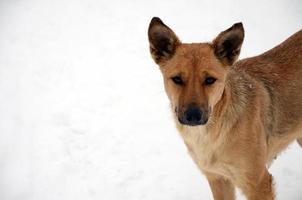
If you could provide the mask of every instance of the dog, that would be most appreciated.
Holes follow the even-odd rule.
[[[182,43],[174,32],[156,16],[150,22],[148,33],[150,52],[155,62],[159,67],[163,77],[165,90],[170,102],[177,129],[182,137],[190,155],[198,167],[208,180],[213,196],[215,200],[235,200],[235,187],[239,188],[248,200],[271,200],[275,198],[275,194],[273,186],[273,179],[268,170],[269,165],[279,153],[296,139],[302,147],[302,29],[281,44],[261,55],[237,61],[244,38],[244,29],[242,23],[237,23],[219,34],[211,43]]]

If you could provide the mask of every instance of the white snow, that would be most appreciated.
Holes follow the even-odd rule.
[[[173,124],[160,73],[149,54],[147,35],[147,28],[152,16],[158,16],[174,30],[184,42],[199,42],[212,40],[219,32],[239,21],[244,23],[246,35],[241,58],[256,55],[275,46],[301,28],[302,16],[302,4],[300,0],[285,1],[200,1],[196,0],[188,1],[175,0],[168,1],[156,0],[150,1],[134,0],[130,1],[102,0],[1,0],[0,5],[0,157],[0,200],[7,200],[170,200],[189,200],[212,199],[211,193],[206,180],[200,173],[186,153],[186,149]],[[295,143],[274,163],[270,170],[275,178],[278,199],[302,200],[302,149]],[[245,199],[241,196],[237,199]]]

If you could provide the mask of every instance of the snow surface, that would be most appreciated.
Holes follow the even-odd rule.
[[[206,180],[200,173],[187,154],[186,149],[174,126],[162,82],[161,74],[149,55],[147,37],[147,29],[150,19],[154,16],[159,16],[174,30],[184,42],[210,41],[221,31],[240,21],[244,22],[246,33],[241,58],[256,55],[275,46],[301,28],[302,16],[302,4],[301,0],[281,1],[202,1],[198,0],[186,1],[177,0],[171,1],[154,0],[150,1],[134,0],[130,1],[78,0],[0,0],[0,183],[0,200],[155,200],[213,199]],[[270,170],[275,177],[277,196],[279,200],[302,200],[302,149],[294,143],[273,165]],[[245,199],[239,194],[239,199]]]

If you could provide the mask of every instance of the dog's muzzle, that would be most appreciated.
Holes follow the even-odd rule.
[[[204,112],[199,108],[195,106],[191,106],[186,110],[183,113],[183,114],[178,113],[178,119],[181,124],[192,126],[204,125],[206,124],[208,120],[208,116],[207,112]]]

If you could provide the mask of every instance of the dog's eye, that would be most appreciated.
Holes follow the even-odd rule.
[[[183,81],[181,77],[179,76],[175,76],[171,78],[174,83],[178,85],[182,85],[183,83]]]
[[[217,80],[213,77],[207,77],[204,82],[205,84],[206,85],[210,85],[212,84]]]

